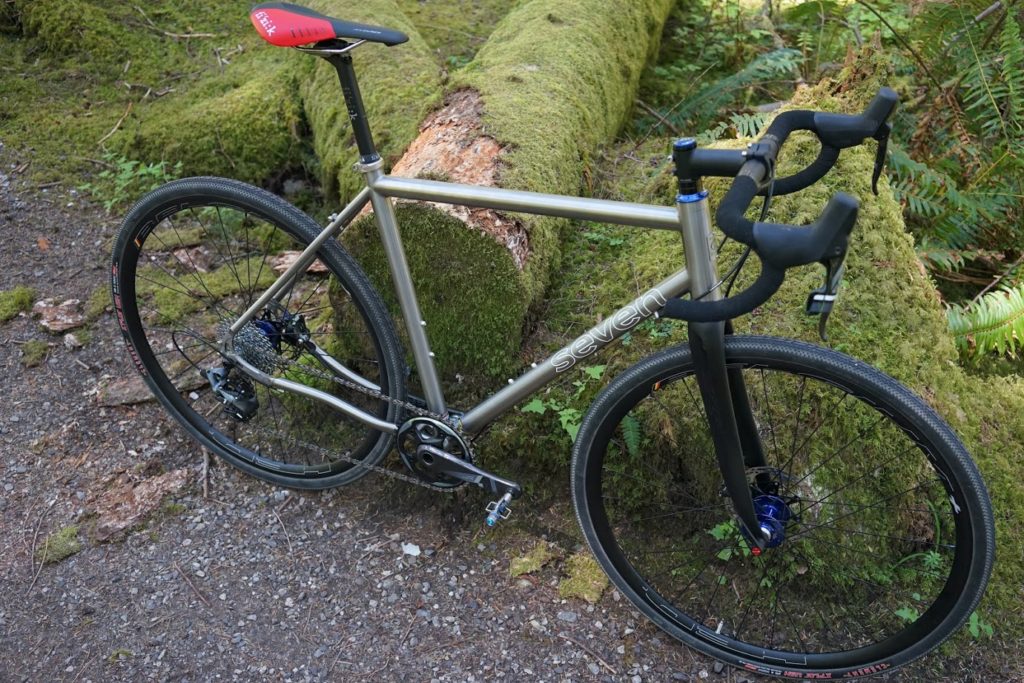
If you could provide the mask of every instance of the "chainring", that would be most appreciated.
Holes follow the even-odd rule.
[[[462,437],[451,426],[433,418],[420,416],[409,419],[401,425],[397,434],[397,450],[404,465],[421,480],[436,488],[454,489],[466,483],[465,481],[445,475],[438,476],[428,470],[420,459],[429,455],[422,456],[417,452],[420,446],[426,444],[442,450],[467,462],[473,463],[472,450]]]

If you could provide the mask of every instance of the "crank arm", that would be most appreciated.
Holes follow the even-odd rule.
[[[500,495],[509,494],[514,498],[518,498],[522,493],[522,487],[516,483],[493,474],[479,468],[470,463],[429,444],[422,444],[417,449],[417,454],[421,467],[435,475],[443,475],[476,485],[491,493]]]

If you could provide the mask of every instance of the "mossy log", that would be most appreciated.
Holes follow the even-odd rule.
[[[497,27],[469,65],[452,75],[443,106],[424,120],[417,137],[393,170],[393,174],[551,193],[578,195],[593,154],[617,135],[632,108],[641,71],[656,50],[663,25],[672,4],[669,0],[644,0],[626,4],[584,0],[530,0],[513,9]],[[445,377],[494,378],[514,370],[521,361],[519,354],[528,311],[542,299],[559,258],[559,243],[566,221],[533,218],[480,209],[440,206],[414,206],[402,201],[398,208],[400,225],[440,373]],[[365,262],[382,291],[391,292],[373,225],[365,220],[351,231],[349,244]]]
[[[173,165],[180,162],[182,175],[220,175],[261,184],[302,161],[302,114],[298,94],[298,84],[302,74],[302,63],[295,63],[299,56],[278,48],[254,46],[254,50],[240,56],[222,72],[202,79],[179,96],[165,96],[140,109],[114,141],[127,157],[145,160],[165,160]]]

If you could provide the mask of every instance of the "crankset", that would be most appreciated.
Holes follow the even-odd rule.
[[[493,526],[500,520],[507,518],[511,512],[509,504],[513,498],[518,498],[522,492],[520,485],[475,466],[472,461],[472,451],[461,435],[446,423],[427,417],[415,417],[405,422],[398,431],[397,446],[402,461],[415,475],[432,486],[440,488],[454,488],[469,482],[501,497],[488,505],[487,525]]]

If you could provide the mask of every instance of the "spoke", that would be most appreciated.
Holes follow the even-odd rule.
[[[233,264],[234,258],[234,254],[231,248],[230,242],[226,228],[221,220],[221,234],[223,235],[226,249],[230,258],[225,261],[226,265],[238,284],[240,293],[246,290],[237,271]],[[206,234],[212,235],[212,233],[200,217],[196,213],[194,207],[189,207],[189,211],[194,218],[201,226]],[[220,256],[221,253],[218,247],[217,251]],[[220,217],[219,208],[216,211]],[[216,245],[216,239],[212,240]],[[192,258],[189,256],[190,262]]]
[[[782,556],[782,553],[776,553],[764,563],[764,568],[754,587],[754,592],[746,602],[747,605],[742,614],[739,623],[734,631],[734,635],[738,640],[746,621],[747,617],[755,600],[760,593],[761,589],[770,569],[774,568]]]
[[[838,522],[862,511],[865,509],[877,509],[880,504],[911,492],[921,488],[922,484],[920,483],[913,487],[887,497],[881,500],[876,504],[872,505],[846,513],[828,521],[833,525]],[[826,525],[823,524],[801,528],[801,532],[791,537],[794,539],[804,536],[809,531]]]
[[[849,441],[818,464],[798,480],[789,484],[793,487],[795,487],[810,477],[816,472],[844,452],[845,450],[858,441],[862,440],[868,432],[864,431],[859,433]],[[882,414],[867,430],[872,430],[886,418]]]
[[[771,408],[771,402],[768,397],[767,383],[764,368],[760,368],[762,384],[762,392],[764,396],[769,425],[774,451],[777,457],[781,457],[781,452],[779,451]],[[780,468],[784,470],[785,468]]]
[[[782,469],[788,472],[796,458],[811,441],[824,425],[827,417],[837,410],[849,394],[844,393],[842,397],[832,406],[832,408],[824,413],[819,423],[814,429],[801,443],[792,453],[788,462]]]

